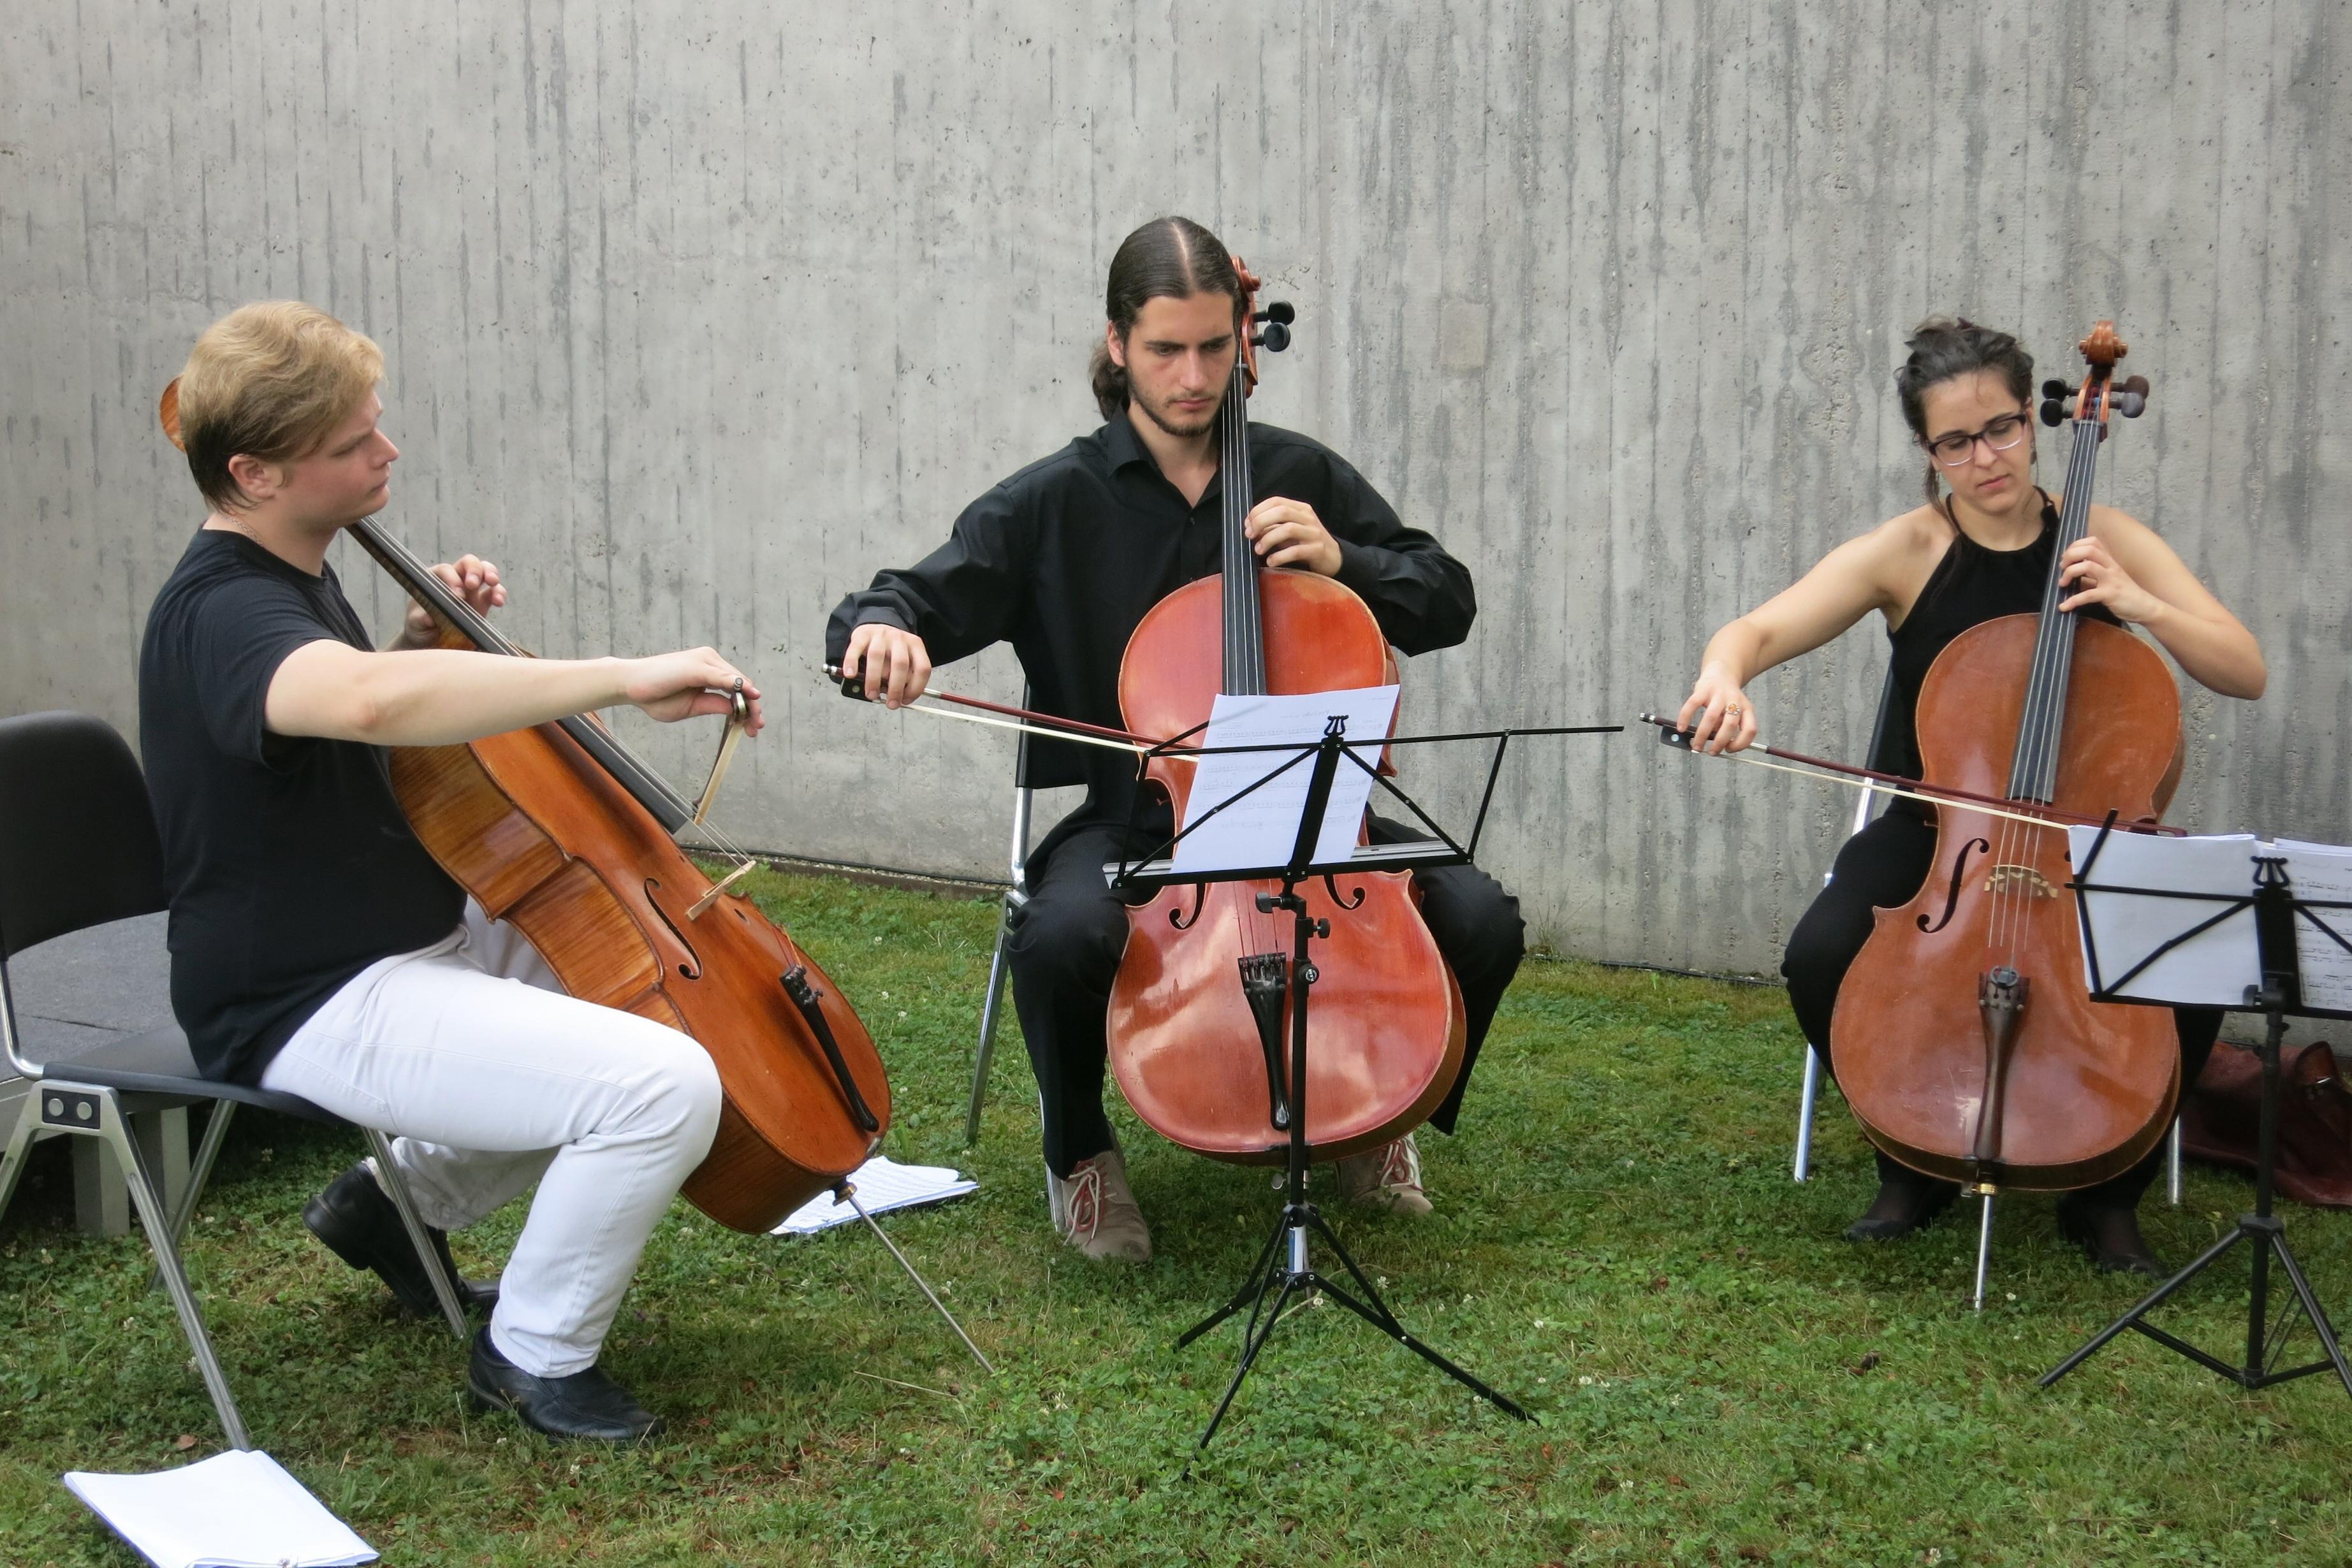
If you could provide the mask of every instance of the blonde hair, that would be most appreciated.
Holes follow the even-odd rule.
[[[241,454],[270,463],[289,462],[312,453],[373,390],[383,375],[383,353],[373,341],[310,305],[284,300],[247,304],[214,324],[199,338],[177,382],[179,437],[197,486],[213,507],[228,510],[252,504],[229,473],[229,460]]]

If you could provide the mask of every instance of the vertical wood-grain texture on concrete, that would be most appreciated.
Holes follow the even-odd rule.
[[[1077,7],[996,0],[965,7],[298,0],[29,0],[0,20],[0,712],[73,705],[133,727],[133,656],[146,608],[201,514],[151,409],[204,324],[248,298],[301,296],[374,335],[387,350],[386,427],[404,448],[386,522],[419,549],[490,554],[514,584],[509,632],[551,655],[713,642],[760,673],[777,724],[736,768],[722,814],[740,841],[802,855],[983,875],[1001,865],[1011,743],[997,734],[853,708],[815,679],[824,616],[843,591],[931,548],[966,499],[1095,423],[1082,372],[1110,247],[1139,219],[1174,209],[1206,221],[1299,307],[1298,347],[1271,366],[1258,413],[1330,441],[1474,568],[1484,609],[1466,646],[1409,663],[1408,723],[1589,722],[1678,703],[1709,630],[1917,495],[1921,466],[1888,391],[1906,328],[1934,309],[2017,328],[2055,375],[2094,317],[2113,316],[2157,390],[2150,414],[2111,442],[2102,495],[2152,522],[2263,638],[2274,675],[2258,706],[2189,695],[2191,758],[2176,817],[2195,825],[2352,838],[2348,302],[2352,302],[2352,24],[2334,0],[1915,8],[1823,0]],[[1482,857],[1524,896],[1537,934],[1570,952],[1710,969],[1768,971],[1840,836],[1843,793],[1674,755],[1634,735],[1517,748]],[[1860,753],[1884,657],[1875,623],[1754,688],[1771,737],[1826,755]],[[338,551],[355,598],[388,628],[395,607],[361,556]],[[682,777],[714,739],[629,727]],[[949,678],[1010,697],[1019,675],[1001,652]],[[1452,807],[1475,797],[1423,763],[1413,779]]]

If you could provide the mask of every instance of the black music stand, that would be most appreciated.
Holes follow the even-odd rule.
[[[1255,896],[1260,912],[1287,911],[1293,915],[1292,949],[1286,963],[1290,1020],[1287,1081],[1270,1044],[1267,1059],[1270,1124],[1286,1136],[1286,1197],[1276,1225],[1241,1286],[1227,1301],[1177,1339],[1180,1349],[1248,1307],[1240,1362],[1197,1446],[1205,1451],[1290,1301],[1321,1294],[1333,1300],[1486,1401],[1520,1419],[1533,1419],[1526,1409],[1413,1335],[1398,1320],[1307,1196],[1307,1020],[1310,988],[1320,978],[1308,953],[1311,941],[1328,935],[1329,921],[1311,916],[1297,886],[1320,876],[1334,904],[1345,912],[1363,902],[1360,889],[1352,902],[1341,896],[1334,877],[1369,871],[1406,871],[1466,862],[1472,858],[1509,738],[1516,735],[1609,733],[1619,726],[1504,730],[1393,738],[1351,745],[1344,737],[1344,718],[1333,716],[1319,741],[1296,745],[1183,748],[1182,744],[1197,728],[1154,749],[1157,754],[1200,756],[1226,752],[1266,752],[1280,758],[1266,774],[1161,841],[1149,855],[1106,864],[1104,873],[1114,891],[1154,892],[1168,886],[1233,881],[1280,880],[1283,891]],[[1293,848],[1283,864],[1214,872],[1175,871],[1171,858],[1177,842],[1228,807],[1310,758],[1312,769]],[[1490,738],[1497,742],[1476,824],[1466,846],[1452,839],[1407,796],[1356,753],[1358,747],[1377,753],[1389,745]],[[1344,860],[1321,863],[1314,858],[1335,779],[1343,756],[1406,805],[1435,837],[1408,842],[1360,846]],[[1309,1236],[1322,1238],[1354,1284],[1354,1292],[1316,1270],[1308,1255]]]
[[[2352,1396],[2352,1371],[2326,1314],[2287,1242],[2283,1221],[2273,1213],[2282,1041],[2286,1016],[2352,1017],[2344,1011],[2304,1007],[2295,934],[2298,917],[2351,953],[2352,946],[2317,911],[2352,909],[2352,903],[2294,898],[2283,854],[2254,854],[2254,883],[2247,894],[2232,896],[2156,888],[2102,885],[2091,882],[2092,869],[2112,830],[2112,821],[2098,835],[2072,884],[2081,910],[2092,893],[2177,898],[2220,908],[2155,947],[2126,973],[2111,983],[2104,981],[2087,916],[2083,923],[2094,999],[2127,1002],[2140,1000],[2118,993],[2160,956],[2249,907],[2252,908],[2262,977],[2231,1010],[2260,1011],[2267,1017],[2264,1039],[2257,1049],[2263,1064],[2254,1211],[2242,1215],[2231,1230],[2037,1381],[2047,1389],[2127,1329],[2132,1330],[2249,1389],[2258,1389],[2332,1369]],[[2244,1364],[2234,1365],[2147,1322],[2147,1316],[2242,1240],[2253,1247]],[[2273,1364],[2291,1328],[2287,1308],[2274,1326],[2269,1317],[2269,1264],[2276,1258],[2325,1353],[2325,1359],[2280,1371]]]

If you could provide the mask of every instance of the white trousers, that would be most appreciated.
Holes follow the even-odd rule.
[[[452,1231],[474,1222],[539,1182],[527,1220],[507,1265],[489,1332],[498,1349],[527,1373],[557,1377],[593,1365],[647,1239],[680,1185],[707,1154],[719,1121],[721,1091],[712,1061],[693,1039],[648,1019],[568,997],[529,942],[469,901],[461,926],[433,946],[378,961],[339,989],[293,1036],[264,1071],[262,1086],[303,1097],[354,1123],[397,1135],[392,1150],[427,1224]]]

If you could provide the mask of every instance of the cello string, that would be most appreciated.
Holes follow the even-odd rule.
[[[2052,568],[2045,580],[2007,789],[2012,797],[2030,796],[2039,770],[2044,706],[2053,645],[2051,635],[2054,601],[2052,591],[2065,532],[2063,515],[2055,524],[2059,537],[2053,541]],[[2011,937],[2017,913],[2007,881],[1999,869],[2014,862],[2018,846],[2008,823],[2002,823],[1992,856],[1993,894],[1985,941],[1989,950],[2000,954]],[[2066,494],[2070,498],[2078,494],[2073,465],[2080,451],[2079,441],[2072,448]]]
[[[2069,683],[2078,612],[2057,609],[2066,595],[2061,577],[2065,551],[2087,533],[2089,500],[2099,443],[2098,422],[2077,417],[2073,423],[2065,495],[2058,519],[2030,681],[2027,718],[2020,748],[2020,767],[2013,783],[2020,792],[2044,804],[2053,804],[2063,727],[2063,694]],[[2007,956],[2013,965],[2017,946],[2032,940],[2040,904],[2030,883],[2004,887],[2011,908],[2004,927],[2010,944]]]
[[[1252,484],[1247,451],[1245,344],[1238,340],[1221,415],[1223,539],[1224,549],[1221,567],[1229,591],[1228,636],[1235,640],[1238,659],[1227,664],[1225,687],[1241,686],[1253,695],[1265,691],[1262,606],[1252,552],[1245,529]],[[1230,896],[1238,937],[1245,953],[1261,954],[1271,950],[1270,917],[1257,912],[1254,895]],[[1248,300],[1244,299],[1239,335],[1248,332]]]
[[[2063,741],[2063,695],[2070,675],[2077,612],[2057,610],[2065,596],[2061,578],[2064,554],[2087,530],[2089,502],[2099,442],[2096,422],[2078,419],[2073,424],[2065,499],[2058,519],[2034,667],[2038,680],[2032,696],[2034,724],[2030,771],[2023,782],[2032,797],[2045,804],[2054,804],[2057,764]],[[2017,946],[2031,941],[2039,902],[2029,884],[2014,888],[2016,908],[2010,926],[2012,965]]]

